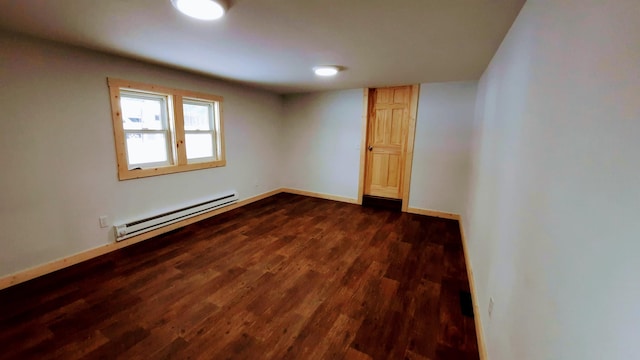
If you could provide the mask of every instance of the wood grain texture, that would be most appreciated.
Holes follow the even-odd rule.
[[[186,219],[180,221],[127,239],[123,241],[111,243],[41,265],[0,278],[0,290],[16,285],[59,270],[88,260],[149,239],[168,232],[197,222],[266,198],[281,192],[281,189],[277,189],[256,196],[245,199],[233,204]]]
[[[363,88],[363,113],[361,123],[361,132],[360,155],[359,180],[357,204],[362,204],[363,200],[364,190],[364,185],[366,180],[365,175],[366,156],[367,150],[367,131],[368,127],[369,107],[369,96],[370,88]]]
[[[424,215],[428,216],[441,218],[455,220],[460,220],[460,215],[458,214],[439,211],[426,209],[416,208],[412,207],[408,207],[405,211],[414,214]]]
[[[406,213],[398,213],[298,195],[282,193],[16,286],[0,291],[0,343],[7,344],[0,353],[0,359],[188,359],[478,359],[474,321],[462,315],[456,294],[469,288],[458,222]]]
[[[404,199],[402,206],[403,211],[407,211],[415,131],[419,85],[369,89],[366,106],[367,122],[367,152],[365,161],[364,194],[395,199]]]
[[[358,204],[358,199],[356,199],[340,196],[333,195],[322,193],[312,192],[298,189],[290,188],[281,188],[280,190],[287,193],[300,195],[318,198],[323,199],[336,201],[348,203],[353,204]]]
[[[221,96],[148,84],[113,78],[106,78],[109,88],[117,161],[118,176],[119,180],[127,180],[210,168],[226,166],[225,148],[224,144],[223,97]],[[170,141],[172,150],[168,155],[172,159],[174,151],[177,155],[171,165],[149,168],[130,170],[127,158],[125,133],[122,121],[122,111],[120,102],[121,90],[136,90],[166,96],[168,102],[172,103],[173,113],[173,121],[170,120],[171,136],[174,140]],[[186,153],[183,108],[183,98],[191,98],[206,101],[217,102],[219,109],[218,116],[215,120],[218,130],[216,142],[217,147],[217,155],[215,160],[195,163],[188,163]]]
[[[410,193],[410,186],[414,153],[415,137],[417,118],[418,102],[420,90],[420,85],[412,85],[411,90],[409,110],[409,118],[408,133],[406,143],[405,159],[403,179],[403,186],[402,184],[403,192],[402,197],[403,201],[402,206],[402,211],[407,213]]]
[[[472,265],[468,257],[469,251],[465,232],[463,224],[464,222],[461,216],[458,217],[462,244],[463,248],[468,279],[471,292],[474,314],[480,314],[480,309],[478,303],[478,296],[475,284]],[[481,317],[479,315],[474,317],[475,321],[475,326],[478,349],[480,360],[484,360],[488,359],[487,350],[485,344],[485,339],[481,321],[480,322]]]

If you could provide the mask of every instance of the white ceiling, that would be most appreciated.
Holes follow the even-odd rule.
[[[204,22],[188,18],[176,11],[169,0],[4,0],[0,14],[0,28],[165,65],[181,69],[249,84],[281,93],[288,93],[335,89],[384,86],[431,82],[475,80],[479,78],[526,0],[233,0],[226,16],[217,22]],[[311,71],[312,67],[323,64],[341,65],[347,68],[334,79],[318,78]]]

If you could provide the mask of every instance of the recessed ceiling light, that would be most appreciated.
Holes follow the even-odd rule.
[[[171,0],[174,7],[184,14],[197,19],[204,20],[213,20],[221,18],[225,13],[226,9],[223,0]]]
[[[315,74],[319,76],[329,77],[330,76],[334,76],[340,71],[339,67],[335,66],[318,66],[313,68]]]

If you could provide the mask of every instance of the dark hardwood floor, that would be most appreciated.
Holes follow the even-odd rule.
[[[458,224],[454,221],[376,209],[289,194],[280,194],[269,198],[40,278],[0,291],[0,358],[5,359],[196,359],[479,359],[473,318],[462,316],[459,293],[469,290]]]

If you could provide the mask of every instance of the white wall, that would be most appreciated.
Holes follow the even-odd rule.
[[[441,211],[459,214],[463,212],[466,206],[467,194],[470,166],[470,148],[473,130],[474,111],[477,82],[451,82],[449,83],[433,83],[421,85],[416,127],[409,207]]]
[[[283,146],[283,171],[281,180],[284,187],[344,197],[356,200],[358,196],[360,149],[363,108],[363,89],[357,89],[306,94],[288,95],[284,97]]]
[[[284,97],[283,150],[283,186],[296,189],[356,199],[358,194],[360,150],[362,134],[363,98],[362,89],[305,94],[288,95]],[[477,82],[461,82],[457,83],[442,83],[422,84],[419,101],[409,206],[416,208],[458,213],[464,210],[467,197],[466,192],[468,188],[470,149]]]
[[[640,245],[640,7],[638,0],[596,1],[543,1],[529,0],[480,81],[477,101],[474,138],[474,157],[468,209],[464,217],[490,359],[581,359],[633,359],[640,353],[640,284],[638,280]],[[490,295],[496,300],[491,319],[486,311]]]
[[[128,220],[207,197],[228,190],[237,190],[241,199],[279,188],[280,129],[282,106],[279,96],[265,92],[160,67],[0,32],[0,167],[2,171],[0,178],[0,277],[57,259],[103,245],[113,240],[112,228],[100,229],[97,222],[100,215],[108,215],[111,223]],[[136,180],[118,181],[108,90],[106,80],[107,76],[223,95],[227,167],[160,176]]]
[[[269,93],[139,62],[42,41],[7,33],[0,33],[0,99],[1,109],[0,136],[1,165],[0,225],[4,232],[0,239],[0,277],[106,244],[114,240],[111,228],[98,228],[98,216],[108,215],[110,225],[150,215],[231,189],[237,190],[242,199],[282,187],[286,187],[356,199],[358,194],[360,147],[362,124],[362,89],[280,96]],[[224,106],[227,160],[227,167],[118,182],[107,85],[107,76],[211,93],[225,96]],[[474,83],[424,84],[420,100],[411,206],[454,212],[459,212],[461,195],[464,191],[464,137],[468,136],[464,115],[473,102]],[[430,154],[436,150],[445,160]]]

